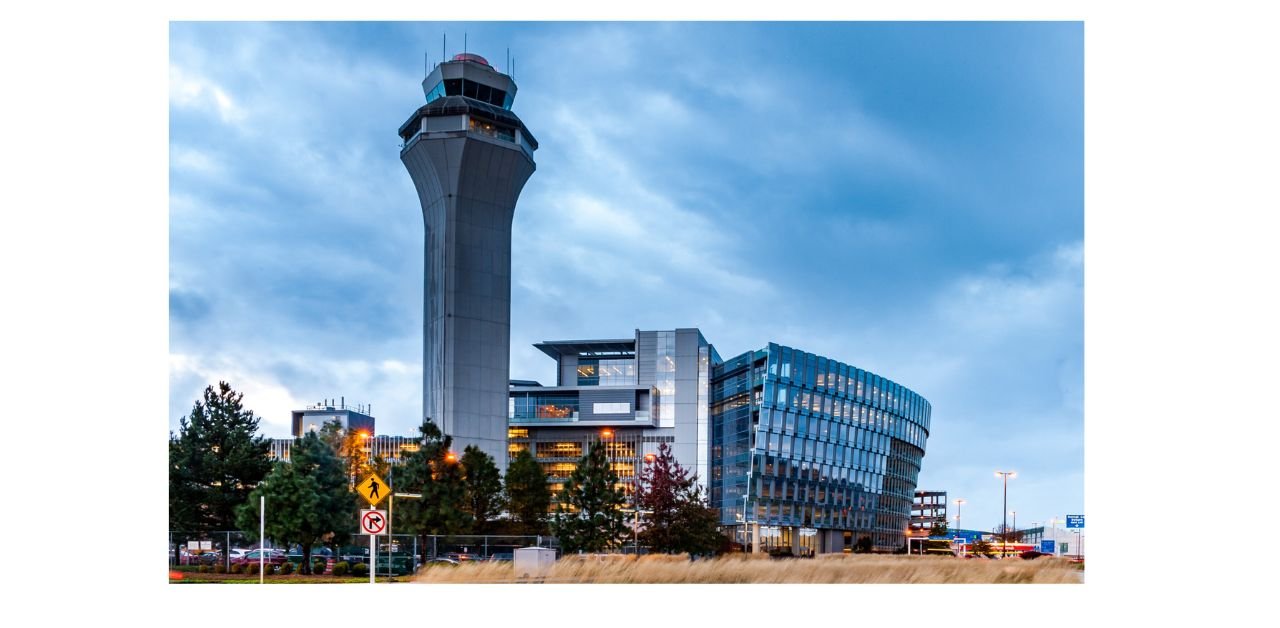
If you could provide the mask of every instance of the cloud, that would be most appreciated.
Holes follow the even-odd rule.
[[[286,436],[291,428],[291,410],[303,408],[302,401],[293,396],[288,388],[282,385],[269,374],[233,360],[221,357],[207,357],[170,352],[169,365],[171,389],[179,382],[192,381],[206,382],[192,394],[188,394],[189,401],[175,413],[171,395],[171,414],[175,414],[169,426],[176,431],[177,417],[187,415],[195,401],[201,398],[202,387],[222,381],[228,382],[236,392],[243,393],[242,403],[260,419],[260,433],[277,436]]]
[[[308,353],[280,356],[238,347],[229,352],[204,355],[170,352],[171,429],[176,429],[178,417],[186,415],[205,386],[221,381],[228,381],[236,391],[244,393],[244,405],[262,419],[261,432],[269,436],[280,438],[289,436],[291,412],[323,399],[345,397],[349,405],[370,403],[379,421],[379,433],[407,434],[419,421],[421,366],[390,358],[379,362],[355,359],[339,359],[325,353],[322,347]]]
[[[962,334],[967,338],[997,338],[1053,329],[1064,323],[1074,323],[1082,317],[1083,273],[1083,243],[1078,241],[1057,247],[1052,252],[1034,259],[1024,269],[1014,270],[1002,265],[992,265],[983,273],[964,276],[956,280],[937,297],[934,303],[941,327],[954,334]]]
[[[181,108],[189,108],[216,114],[224,124],[238,124],[244,120],[246,114],[237,104],[227,89],[212,80],[171,63],[169,74],[169,93],[171,105]]]

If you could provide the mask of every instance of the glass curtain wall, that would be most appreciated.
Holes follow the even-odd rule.
[[[878,551],[893,551],[903,544],[928,430],[929,405],[922,397],[894,383],[852,366],[772,343],[764,351],[758,367],[744,354],[716,369],[712,387],[713,464],[719,469],[714,505],[721,508],[721,523],[732,526],[744,521],[801,530],[797,539],[808,538],[810,528],[852,531],[846,540],[868,536]],[[747,441],[752,455],[739,458],[737,453]],[[749,462],[744,471],[739,459]]]

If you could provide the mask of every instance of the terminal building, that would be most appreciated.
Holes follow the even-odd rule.
[[[775,344],[724,361],[697,328],[637,332],[631,339],[550,341],[534,345],[557,362],[554,387],[523,380],[510,386],[508,416],[509,456],[528,449],[542,465],[554,490],[559,490],[593,442],[602,442],[623,487],[630,491],[647,454],[656,453],[659,443],[668,443],[680,464],[696,474],[728,535],[755,551],[780,551],[800,555],[849,551],[861,537],[869,538],[874,551],[891,552],[903,547],[932,410],[925,399],[893,381],[829,358]]]
[[[707,446],[709,439],[708,409],[710,366],[720,358],[697,328],[656,331],[635,331],[632,338],[548,341],[533,345],[556,362],[556,384],[545,386],[536,381],[519,380],[511,381],[508,405],[508,455],[513,457],[522,450],[529,450],[546,471],[553,492],[559,490],[593,442],[601,442],[626,491],[631,492],[646,454],[656,454],[660,443],[667,443],[680,463],[696,473],[705,488],[710,473]]]
[[[875,552],[892,552],[904,546],[913,497],[929,431],[931,406],[923,397],[884,377],[829,358],[772,343],[762,349],[737,356],[713,367],[711,406],[712,505],[720,510],[722,524],[742,543],[758,550],[776,548],[797,555],[851,551],[860,538],[868,536]]]

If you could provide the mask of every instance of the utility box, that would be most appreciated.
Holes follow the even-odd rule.
[[[517,548],[514,552],[514,561],[515,573],[518,578],[535,577],[543,577],[548,573],[556,561],[554,548],[527,547],[525,548]]]

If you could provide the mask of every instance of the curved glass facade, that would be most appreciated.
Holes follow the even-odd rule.
[[[848,551],[864,535],[878,552],[902,548],[930,423],[930,405],[924,398],[901,385],[864,370],[814,354],[771,343],[765,349],[747,353],[715,366],[711,386],[711,501],[720,511],[722,524],[735,528],[740,542],[752,538],[769,549],[789,547],[799,553]],[[753,538],[744,534],[749,528],[756,531]]]

